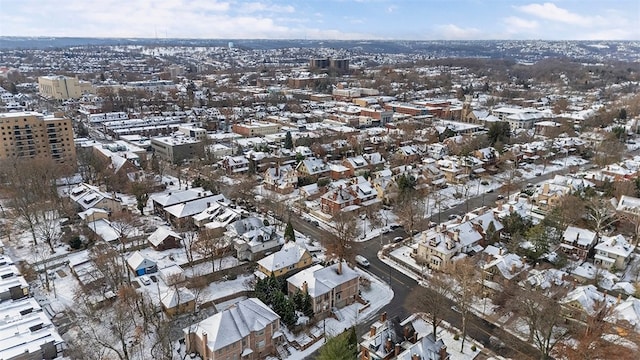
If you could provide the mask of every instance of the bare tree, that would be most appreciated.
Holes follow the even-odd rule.
[[[570,336],[570,330],[565,326],[561,306],[559,301],[566,293],[566,289],[557,286],[553,286],[546,290],[535,288],[525,284],[525,286],[516,289],[513,297],[508,302],[508,309],[519,316],[527,323],[529,330],[528,340],[540,351],[540,359],[545,360],[551,358],[551,353],[558,344]]]
[[[227,241],[223,235],[222,229],[208,229],[206,228],[199,231],[198,238],[194,245],[196,251],[204,257],[210,260],[212,267],[212,272],[216,272],[215,263],[216,258],[220,258],[220,268],[222,263],[222,256],[225,252],[225,248],[228,246]]]
[[[437,328],[442,322],[446,313],[450,307],[448,298],[452,292],[452,287],[449,279],[443,273],[434,273],[423,286],[419,286],[414,288],[405,301],[405,305],[413,312],[426,312],[428,318],[432,325],[433,334],[437,334]]]
[[[426,219],[426,207],[423,199],[415,192],[411,192],[410,194],[403,195],[401,194],[398,198],[399,201],[396,203],[395,212],[398,215],[400,223],[408,230],[411,238],[413,238],[414,230],[419,229],[424,226]]]
[[[118,240],[121,246],[121,251],[126,251],[126,247],[131,238],[137,231],[138,227],[140,224],[140,218],[128,211],[120,211],[112,214],[110,223],[112,227],[118,236]]]
[[[591,201],[586,207],[586,215],[589,225],[596,233],[599,239],[603,231],[615,223],[616,221],[615,213],[609,202],[606,201],[601,198],[598,198]]]
[[[344,260],[351,261],[354,255],[352,243],[359,233],[357,223],[357,215],[353,212],[348,212],[340,211],[333,216],[334,232],[327,240],[326,246],[329,253],[333,253],[334,257],[338,259],[340,263]]]
[[[605,359],[609,358],[614,359],[629,360],[637,358],[637,354],[624,343],[630,341],[632,337],[629,336],[623,339],[618,335],[615,322],[609,321],[614,314],[614,307],[604,302],[596,304],[593,314],[589,314],[584,324],[574,324],[571,330],[571,340],[560,343],[557,347],[559,352],[568,360],[588,360]]]
[[[452,292],[452,297],[458,308],[462,319],[462,339],[460,352],[464,352],[464,348],[466,337],[468,317],[476,295],[481,291],[480,277],[480,273],[473,261],[469,257],[453,263],[448,270],[450,277],[455,280],[456,285]]]

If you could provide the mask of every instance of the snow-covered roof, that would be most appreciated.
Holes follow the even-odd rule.
[[[195,295],[188,289],[184,287],[181,287],[177,289],[170,287],[161,296],[161,301],[164,307],[167,309],[173,308],[179,305],[195,300]]]
[[[154,266],[156,263],[153,261],[145,257],[138,251],[136,251],[127,259],[127,263],[131,268],[135,270]]]
[[[148,237],[148,241],[154,246],[160,245],[163,241],[169,237],[173,237],[177,239],[181,239],[181,236],[169,228],[161,226],[157,228],[155,232]]]
[[[292,242],[287,242],[280,250],[258,261],[259,265],[272,272],[285,268],[286,268],[299,262],[307,251],[304,247]]]
[[[563,239],[567,242],[571,243],[575,243],[576,245],[587,246],[592,245],[596,238],[596,233],[587,229],[580,228],[572,226],[568,226],[563,235]]]
[[[629,298],[617,305],[614,309],[615,317],[620,320],[626,320],[634,327],[636,331],[640,331],[640,300],[634,297],[630,296]]]
[[[566,304],[577,302],[586,313],[591,314],[598,310],[597,307],[605,301],[607,305],[611,305],[615,304],[616,298],[610,295],[603,294],[593,285],[586,285],[584,286],[579,286],[567,294],[561,301],[561,303]]]
[[[307,283],[308,292],[311,297],[316,298],[330,291],[340,285],[359,277],[358,273],[344,262],[342,265],[342,271],[339,275],[337,271],[338,264],[334,264],[325,268],[321,265],[315,265],[296,274],[288,278],[287,281],[296,287],[302,289],[305,282]]]
[[[632,253],[635,248],[635,246],[629,243],[623,236],[619,234],[619,235],[608,237],[603,236],[601,240],[595,247],[596,252],[602,252],[606,253],[609,257],[613,256],[626,258]]]
[[[269,324],[277,321],[281,318],[261,301],[256,298],[249,298],[239,302],[228,309],[218,313],[194,325],[183,330],[185,334],[194,333],[198,334],[201,339],[206,332],[208,341],[207,345],[211,350],[215,351],[237,342],[249,336],[251,332],[257,332],[263,330]]]
[[[164,207],[170,206],[176,204],[190,201],[198,198],[211,196],[214,193],[207,191],[200,187],[190,189],[177,191],[171,191],[163,193],[151,195],[151,199],[155,202]]]

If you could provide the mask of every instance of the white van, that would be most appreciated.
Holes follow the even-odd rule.
[[[356,263],[363,267],[367,267],[371,264],[369,262],[364,256],[360,255],[356,255],[355,258]]]

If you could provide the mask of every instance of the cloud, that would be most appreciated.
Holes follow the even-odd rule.
[[[387,7],[386,12],[389,13],[393,13],[396,9],[397,11],[398,7],[394,5],[390,5],[392,6]]]
[[[253,2],[249,3],[245,3],[240,6],[240,12],[243,13],[264,12],[287,13],[291,13],[295,12],[295,8],[290,5],[278,5],[268,4],[257,2]]]
[[[462,28],[454,24],[447,24],[445,25],[438,26],[438,29],[441,34],[443,39],[452,40],[464,40],[477,38],[481,34],[480,30],[473,28]]]
[[[511,16],[504,19],[504,23],[509,26],[511,31],[524,30],[532,30],[537,29],[539,25],[537,21],[533,20],[526,20],[515,16]]]
[[[584,26],[588,26],[593,23],[594,18],[586,17],[569,11],[563,8],[558,7],[552,3],[535,4],[532,4],[515,7],[519,10],[523,12],[537,17],[542,19],[575,25]]]

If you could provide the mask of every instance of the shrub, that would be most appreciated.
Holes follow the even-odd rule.
[[[455,341],[459,340],[460,336],[459,338],[459,334],[456,333],[454,336],[454,340],[457,340]]]
[[[475,344],[474,343],[471,347],[471,349],[474,353],[477,349],[477,348]]]
[[[69,239],[68,243],[71,248],[75,250],[80,249],[82,246],[82,242],[80,238],[81,237],[77,235],[75,236],[74,236],[70,239]]]

